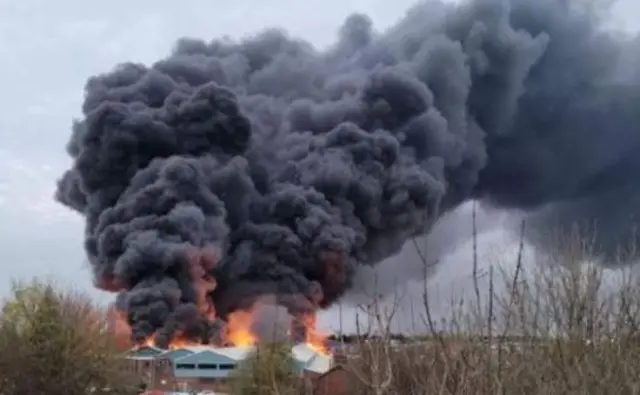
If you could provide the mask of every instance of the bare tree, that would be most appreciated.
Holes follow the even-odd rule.
[[[357,358],[351,357],[349,363],[349,369],[369,394],[380,395],[388,393],[393,379],[393,364],[392,357],[394,345],[392,338],[392,324],[399,307],[401,296],[395,293],[390,305],[386,307],[381,297],[375,293],[369,297],[370,303],[358,306],[356,320]],[[365,327],[362,328],[359,317],[362,312],[365,317]],[[374,281],[374,290],[377,289],[377,275]]]

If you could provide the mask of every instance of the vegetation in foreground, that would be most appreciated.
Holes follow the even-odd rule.
[[[640,299],[638,283],[630,278],[611,294],[603,296],[602,270],[595,268],[586,269],[554,267],[540,270],[535,279],[521,280],[510,278],[512,286],[506,295],[493,295],[492,299],[470,310],[454,309],[446,331],[435,330],[435,323],[429,321],[429,306],[426,296],[424,319],[434,330],[430,340],[407,341],[400,345],[387,341],[389,333],[382,330],[381,336],[359,344],[357,353],[351,357],[348,368],[357,379],[352,393],[361,394],[559,394],[637,394],[640,390],[640,342],[636,335],[639,323]],[[379,322],[379,327],[388,326],[383,322]]]
[[[231,378],[231,392],[235,395],[264,395],[268,394],[289,395],[296,395],[305,393],[304,384],[292,372],[296,371],[295,361],[290,353],[290,345],[274,343],[258,346],[254,352],[249,355]]]
[[[94,305],[89,296],[67,290],[53,283],[35,280],[29,283],[14,283],[11,297],[3,304],[0,316],[0,394],[5,395],[81,395],[106,393],[116,395],[128,395],[137,393],[140,381],[130,373],[108,330],[106,313]]]
[[[557,394],[629,395],[640,393],[640,278],[630,270],[618,269],[616,284],[605,281],[606,271],[601,266],[585,263],[586,249],[584,243],[567,243],[570,259],[559,262],[552,257],[546,261],[523,265],[523,247],[517,255],[513,271],[501,272],[492,269],[483,275],[489,278],[489,291],[483,293],[478,282],[474,277],[474,298],[452,301],[449,318],[436,321],[432,315],[429,290],[425,289],[421,311],[417,318],[430,330],[428,335],[404,338],[402,342],[394,341],[390,323],[395,313],[394,308],[373,303],[362,309],[369,319],[366,328],[360,328],[361,334],[374,336],[356,336],[345,367],[353,379],[345,383],[345,394],[401,395],[426,394],[459,395],[514,394],[536,395]]]
[[[489,394],[628,395],[640,393],[640,340],[637,335],[640,324],[640,278],[628,270],[615,285],[605,282],[605,271],[598,266],[585,264],[581,246],[569,261],[522,265],[522,250],[512,272],[488,271],[489,292],[481,292],[476,276],[474,298],[452,301],[449,317],[443,321],[432,316],[429,289],[424,290],[421,310],[416,318],[428,328],[430,334],[392,342],[391,323],[395,308],[373,302],[361,310],[368,316],[368,326],[359,328],[361,333],[377,335],[357,337],[344,367],[352,378],[345,383],[344,394],[402,395],[425,394],[460,395]],[[92,304],[89,298],[51,283],[35,281],[14,286],[12,297],[3,304],[0,319],[0,394],[83,395],[102,392],[125,395],[139,393],[139,378],[132,377],[106,328],[106,313]],[[314,391],[291,374],[293,362],[283,346],[263,346],[236,372],[231,382],[232,394],[305,394]],[[341,395],[335,389],[331,395]]]

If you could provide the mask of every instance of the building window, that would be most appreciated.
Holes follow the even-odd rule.
[[[208,370],[216,370],[218,369],[218,365],[214,364],[199,364],[198,367],[199,369]]]
[[[233,364],[220,364],[219,367],[220,370],[231,370],[235,368],[235,365]]]
[[[196,369],[196,365],[194,364],[176,364],[176,369]]]

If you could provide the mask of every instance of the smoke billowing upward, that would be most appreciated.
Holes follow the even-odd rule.
[[[479,0],[451,6],[434,1],[416,6],[397,25],[380,34],[364,14],[348,17],[333,48],[323,51],[275,29],[242,41],[181,39],[170,56],[150,66],[128,63],[88,80],[82,119],[76,122],[68,149],[75,163],[59,182],[58,200],[86,216],[86,249],[99,287],[119,292],[118,307],[126,312],[137,340],[156,332],[165,340],[175,331],[197,331],[214,315],[220,317],[264,295],[276,295],[278,303],[295,313],[331,306],[348,288],[359,265],[372,265],[397,252],[408,238],[427,233],[438,217],[470,199],[483,200],[499,207],[532,210],[544,207],[548,215],[537,217],[537,229],[546,230],[552,219],[595,221],[612,217],[602,232],[605,243],[629,230],[632,222],[617,209],[638,212],[639,205],[622,205],[630,195],[640,196],[631,184],[640,166],[639,100],[638,67],[621,64],[635,44],[629,39],[603,33],[598,16],[559,0]],[[202,307],[210,296],[216,312]]]

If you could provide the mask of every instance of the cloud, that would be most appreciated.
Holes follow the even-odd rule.
[[[82,225],[80,218],[55,203],[52,198],[55,184],[56,169],[44,163],[37,163],[26,161],[16,154],[0,149],[0,161],[4,170],[0,175],[0,258],[2,264],[4,281],[0,285],[0,296],[6,295],[11,279],[24,279],[37,275],[52,276],[61,281],[72,283],[89,283],[90,278],[83,265],[83,256],[81,246]]]

